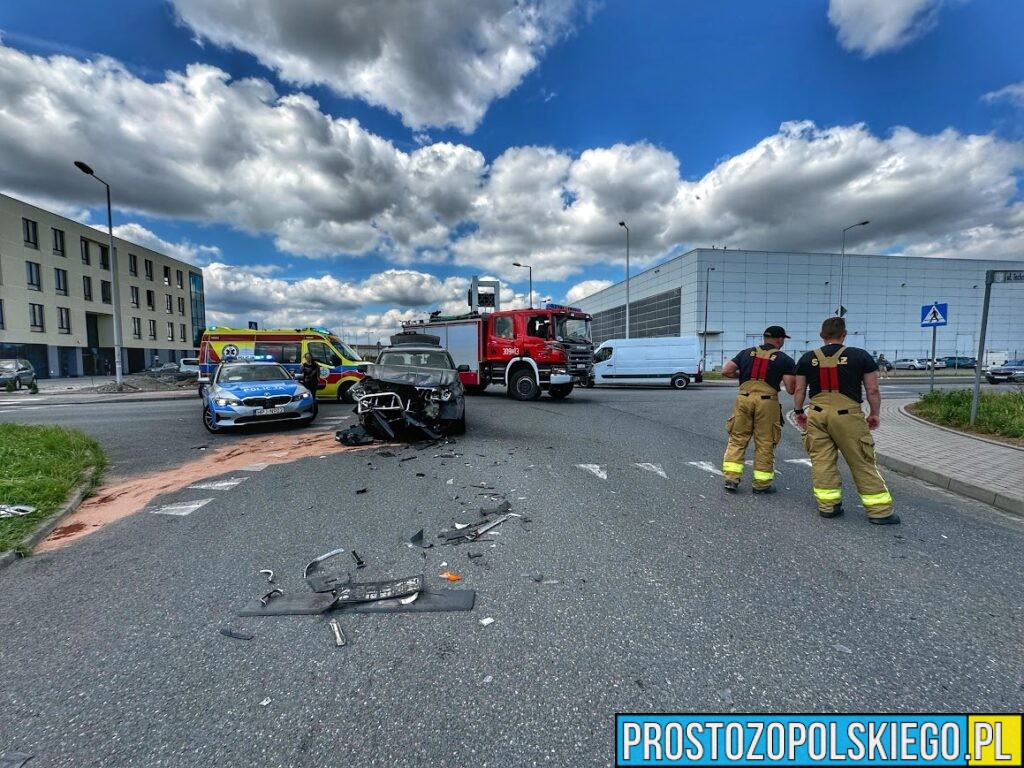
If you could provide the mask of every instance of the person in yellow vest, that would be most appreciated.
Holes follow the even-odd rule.
[[[738,489],[744,468],[746,449],[752,437],[754,442],[753,494],[774,494],[774,449],[781,438],[782,422],[778,394],[783,384],[788,394],[793,394],[795,385],[795,361],[781,350],[787,335],[781,326],[771,326],[764,331],[762,344],[742,351],[722,367],[723,377],[740,379],[739,391],[732,414],[727,423],[729,439],[723,462],[726,491],[735,493]]]
[[[893,512],[893,500],[876,466],[874,444],[871,432],[879,426],[881,398],[878,383],[878,366],[865,350],[844,345],[847,334],[845,320],[840,317],[830,317],[823,322],[820,335],[825,345],[803,355],[797,365],[794,407],[798,426],[805,431],[804,445],[812,463],[813,491],[821,517],[832,518],[842,515],[841,479],[836,460],[840,452],[849,467],[870,523],[881,525],[898,524],[901,518]],[[862,409],[862,386],[867,396],[870,411],[865,419]],[[810,400],[807,411],[803,409],[805,394],[809,388]]]

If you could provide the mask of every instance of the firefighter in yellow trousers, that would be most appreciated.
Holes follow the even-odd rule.
[[[876,466],[874,444],[870,431],[876,429],[880,422],[880,396],[876,363],[865,350],[843,345],[847,334],[845,322],[842,317],[830,317],[823,322],[820,335],[825,345],[802,356],[797,366],[794,406],[798,426],[805,430],[804,444],[812,463],[813,490],[820,515],[827,518],[837,517],[843,513],[840,475],[837,464],[838,453],[842,454],[849,467],[870,522],[879,525],[898,524],[901,518],[893,512],[892,498]],[[867,397],[870,411],[866,418],[862,411],[862,385]],[[803,408],[805,393],[810,389],[810,401],[806,413]]]
[[[726,492],[737,492],[743,471],[746,449],[752,437],[754,442],[753,492],[757,494],[774,493],[774,450],[781,437],[781,411],[777,396],[782,384],[790,395],[795,391],[795,362],[781,350],[787,335],[781,326],[771,326],[764,331],[763,344],[743,350],[723,366],[722,376],[740,379],[739,393],[731,416],[727,423],[729,439],[723,462]]]

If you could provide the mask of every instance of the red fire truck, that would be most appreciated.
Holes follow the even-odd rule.
[[[572,393],[575,384],[588,384],[593,378],[593,346],[591,334],[591,317],[577,308],[548,303],[544,308],[500,311],[484,315],[474,312],[458,316],[441,316],[435,313],[427,320],[402,324],[405,330],[424,332],[439,336],[441,345],[449,351],[456,365],[468,365],[471,371],[461,373],[462,383],[471,391],[481,391],[491,384],[505,385],[509,396],[519,400],[537,400],[544,390],[557,400]]]

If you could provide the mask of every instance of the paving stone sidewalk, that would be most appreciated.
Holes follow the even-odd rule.
[[[927,424],[905,413],[903,409],[915,400],[883,400],[881,426],[874,432],[879,463],[904,474],[910,475],[953,492],[976,499],[1015,514],[1024,515],[1024,450],[992,442]]]

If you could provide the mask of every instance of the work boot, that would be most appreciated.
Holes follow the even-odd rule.
[[[731,493],[737,493],[739,485],[739,480],[726,480],[724,484],[724,490]]]
[[[842,515],[844,511],[841,503],[835,505],[832,509],[826,512],[826,511],[819,510],[819,515],[824,518],[834,518],[838,517]]]
[[[777,488],[773,484],[766,487],[761,488],[755,487],[751,489],[754,494],[773,494],[777,492]]]
[[[894,525],[900,523],[900,518],[895,512],[885,517],[868,517],[870,523],[876,525]]]

